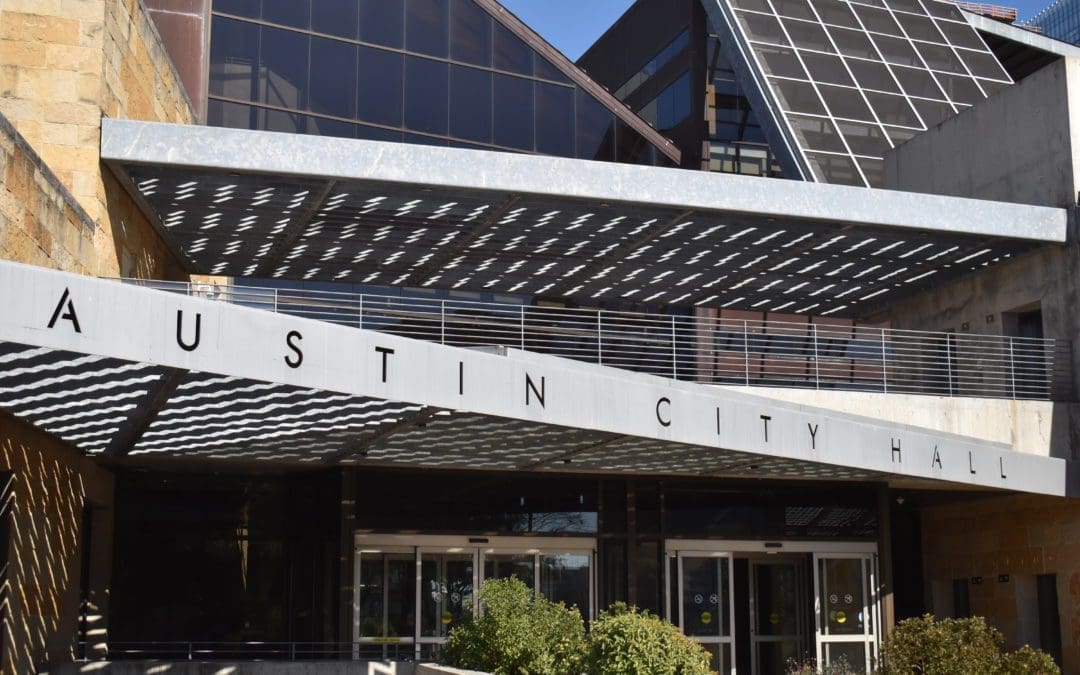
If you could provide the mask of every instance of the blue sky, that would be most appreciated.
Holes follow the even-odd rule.
[[[500,0],[502,4],[571,59],[575,60],[631,5],[633,0]]]
[[[502,4],[512,11],[527,24],[539,33],[574,61],[632,4],[633,0],[501,0]],[[1049,0],[981,0],[985,2],[1018,8],[1020,20],[1029,18],[1052,1]]]

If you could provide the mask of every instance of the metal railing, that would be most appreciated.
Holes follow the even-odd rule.
[[[113,661],[173,661],[315,661],[360,659],[373,660],[414,661],[416,657],[415,645],[410,641],[374,645],[370,643],[341,642],[267,641],[117,641],[99,642],[88,641],[76,643],[76,662]]]
[[[698,383],[865,391],[887,393],[1020,399],[1063,400],[1072,398],[1071,344],[1065,340],[1042,339],[901,330],[855,325],[819,318],[805,322],[764,321],[636,313],[404,296],[394,296],[161,281],[123,280],[127,283],[223,301],[239,305],[461,347],[503,346]]]

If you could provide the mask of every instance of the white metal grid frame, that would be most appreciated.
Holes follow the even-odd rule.
[[[833,157],[850,162],[855,172],[850,184],[879,186],[883,152],[853,149],[843,129],[864,129],[879,134],[877,145],[884,151],[941,120],[928,118],[919,101],[956,113],[1013,82],[975,30],[955,6],[935,0],[816,0],[812,3],[774,0],[740,0],[731,4],[731,27],[747,45],[759,81],[765,81],[791,135],[798,140],[799,150],[819,181],[830,180],[821,170],[819,158]],[[787,81],[811,87],[821,112],[791,105],[777,88]],[[859,83],[852,66],[861,62],[883,67],[891,80],[889,91]],[[831,109],[823,88],[860,100],[867,115],[852,117]],[[815,76],[805,62],[811,57],[835,59],[841,66],[844,83]],[[843,149],[808,140],[798,129],[799,120],[817,120]],[[926,96],[907,90],[896,73],[919,72],[930,78],[937,96]],[[784,50],[797,61],[796,72],[773,73],[767,64],[762,50]],[[889,95],[905,101],[914,123],[886,119],[884,109],[871,98],[870,94],[883,103]],[[837,41],[844,34],[861,36],[873,52],[855,53]],[[792,30],[813,27],[826,42],[814,46],[792,36]],[[909,62],[884,49],[889,43],[905,45],[909,53]],[[767,21],[771,35],[763,35],[751,29],[754,21]],[[868,13],[875,13],[892,28],[867,24]],[[956,88],[967,89],[966,95],[957,94]]]

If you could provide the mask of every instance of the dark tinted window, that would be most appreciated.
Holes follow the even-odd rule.
[[[751,13],[738,12],[736,17],[742,25],[749,39],[755,41],[781,45],[787,45],[788,41],[784,36],[779,22],[775,17]]]
[[[392,130],[360,124],[355,126],[358,139],[393,142],[402,142],[402,132],[398,130]]]
[[[574,155],[574,89],[540,82],[535,84],[536,116],[536,150],[540,153],[570,157]]]
[[[214,17],[212,28],[214,39],[211,44],[209,93],[214,95],[245,100],[255,100],[258,92],[259,27],[254,24],[222,17]]]
[[[508,75],[494,74],[494,142],[498,145],[531,151],[534,147],[534,117],[533,82],[527,79]]]
[[[284,133],[301,134],[306,133],[307,129],[306,121],[303,116],[295,113],[277,110],[260,109],[259,113],[260,117],[260,121],[258,128],[263,130]]]
[[[937,70],[961,74],[966,72],[963,66],[960,62],[951,48],[946,46],[922,43],[915,43],[918,51],[923,58],[927,66],[932,69]]]
[[[827,23],[852,28],[858,28],[859,25],[847,3],[836,0],[813,0],[813,4],[823,22]]]
[[[784,16],[817,21],[809,5],[806,0],[774,0],[773,4],[778,14]]]
[[[905,97],[873,92],[866,92],[866,96],[870,104],[876,113],[880,122],[884,124],[891,124],[919,128],[920,124],[911,106]]]
[[[233,103],[214,99],[209,99],[207,106],[207,125],[212,126],[253,129],[258,128],[258,109],[252,106]]]
[[[392,126],[400,126],[402,122],[402,102],[403,58],[401,54],[364,46],[359,46],[358,88],[357,95],[357,118],[364,121]]]
[[[878,60],[878,55],[871,42],[863,32],[834,27],[830,27],[829,31],[839,51],[842,55]]]
[[[820,25],[806,22],[787,20],[785,26],[791,38],[792,44],[797,47],[819,51],[831,52],[835,51],[827,36],[825,31]]]
[[[533,54],[531,49],[519,38],[499,23],[495,23],[493,40],[494,50],[493,66],[497,69],[527,75],[533,75]]]
[[[913,66],[923,66],[910,42],[904,39],[876,35],[872,38],[881,52],[883,58],[887,63]]]
[[[576,153],[578,158],[612,161],[614,157],[614,116],[609,110],[584,91],[577,89],[576,94]]]
[[[311,11],[310,0],[263,0],[262,17],[263,21],[301,28],[309,28]]]
[[[448,67],[446,63],[413,56],[405,56],[405,98],[404,115],[405,127],[412,130],[436,134],[445,134],[447,129],[448,83]]]
[[[984,96],[972,78],[965,76],[953,76],[942,74],[937,74],[936,77],[939,83],[944,89],[950,100],[954,102],[969,104],[973,104],[983,100]]]
[[[306,133],[314,135],[328,136],[344,138],[356,138],[356,125],[352,123],[339,120],[329,119],[312,116],[308,116]]]
[[[766,73],[776,76],[803,79],[807,78],[806,72],[796,57],[794,50],[786,47],[772,46],[755,46],[754,49]]]
[[[900,89],[885,65],[877,62],[864,61],[851,59],[847,63],[857,82],[863,88],[900,93]]]
[[[847,152],[831,121],[824,118],[815,118],[792,115],[790,118],[793,128],[801,146],[809,150],[819,150],[835,152]]]
[[[405,0],[406,12],[405,37],[407,50],[445,58],[448,54],[448,0]]]
[[[305,108],[308,83],[308,36],[297,32],[264,26],[261,30],[261,61],[264,79],[260,84],[260,101],[268,104],[295,109]]]
[[[993,55],[986,52],[975,52],[967,50],[958,50],[961,58],[968,67],[974,76],[992,78],[1002,80],[1008,80],[1009,78]]]
[[[314,31],[356,40],[358,34],[358,7],[355,0],[312,0],[311,13],[311,26]]]
[[[489,144],[492,140],[492,74],[488,71],[456,65],[452,65],[450,75],[450,135],[460,138]]]
[[[565,74],[546,59],[538,54],[534,55],[535,76],[539,78],[570,84],[571,81]]]
[[[812,85],[800,82],[781,80],[772,80],[772,85],[776,91],[782,107],[786,110],[792,112],[800,112],[814,114],[825,114],[826,111]]]
[[[491,66],[492,18],[471,0],[453,0],[451,7],[450,44],[450,55],[452,59],[482,66]]]
[[[878,9],[857,5],[852,5],[853,9],[858,15],[867,30],[894,36],[901,36],[902,32],[890,12],[882,9]]]
[[[894,67],[892,70],[901,86],[908,95],[925,98],[943,99],[944,97],[930,73],[926,71],[900,67]]]
[[[851,119],[872,121],[873,118],[870,111],[858,90],[827,85],[819,85],[819,90],[825,102],[833,116]]]
[[[397,0],[359,0],[359,27],[360,39],[366,42],[399,48],[403,46],[404,24],[404,2]]]
[[[936,24],[951,44],[955,46],[972,48],[981,50],[985,48],[983,43],[974,30],[967,24],[959,24],[943,21],[941,21]]]
[[[837,126],[846,141],[848,146],[853,154],[880,157],[891,148],[889,144],[881,130],[876,124],[863,124],[854,122],[838,121]]]
[[[357,46],[350,44],[325,38],[313,37],[311,43],[311,60],[309,109],[313,112],[348,118],[354,117],[357,94],[356,87]]]
[[[943,37],[936,27],[933,21],[927,17],[901,13],[895,15],[895,17],[909,37],[916,40],[921,40],[939,43],[943,41]]]
[[[807,69],[814,80],[818,82],[854,86],[854,82],[848,73],[840,57],[812,52],[803,52],[802,57]]]
[[[213,4],[213,11],[219,12],[257,19],[260,18],[260,0],[215,0]]]

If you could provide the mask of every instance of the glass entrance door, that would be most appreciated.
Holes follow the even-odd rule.
[[[800,558],[764,559],[750,561],[752,591],[750,595],[751,655],[753,672],[760,675],[781,675],[787,672],[788,660],[800,658],[807,645],[807,610],[809,606],[806,577],[806,555]]]
[[[733,656],[735,636],[734,622],[732,558],[730,553],[689,552],[679,552],[677,559],[677,623],[686,635],[694,638],[712,654],[714,670],[719,673],[735,673]]]
[[[516,577],[540,595],[578,608],[587,622],[595,612],[595,541],[587,538],[495,537],[475,538],[414,535],[357,535],[354,592],[354,656],[358,658],[401,659],[436,659],[451,629],[473,613],[476,607],[475,592],[486,579]]]
[[[816,600],[815,614],[817,662],[823,666],[839,666],[844,663],[848,672],[870,672],[876,656],[876,637],[880,620],[876,587],[875,557],[868,554],[814,554],[814,569]]]

